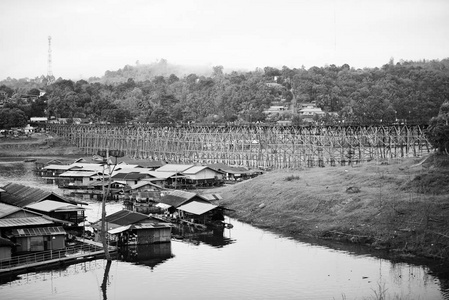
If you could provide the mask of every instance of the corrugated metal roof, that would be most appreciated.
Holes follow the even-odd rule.
[[[161,187],[149,181],[141,181],[137,183],[138,184],[132,185],[130,186],[131,190],[134,190],[145,186],[148,185],[152,187],[154,187],[158,189],[162,188]]]
[[[219,163],[215,163],[217,164],[208,164],[207,166],[215,170],[220,171],[227,173],[236,174],[241,174],[250,173],[251,171],[243,167],[235,167],[229,166],[225,164]]]
[[[140,223],[123,226],[118,227],[108,230],[108,233],[113,234],[117,234],[125,231],[131,229],[141,230],[144,229],[156,229],[165,228],[169,228],[172,226],[168,223],[153,222],[151,223]]]
[[[33,228],[29,228],[13,229],[12,231],[12,235],[17,237],[34,236],[58,235],[66,235],[66,231],[62,228],[64,227],[56,226],[58,227],[49,227]]]
[[[0,218],[4,217],[5,216],[9,215],[17,211],[22,210],[19,207],[3,203],[0,203]]]
[[[213,164],[207,164],[208,167],[215,169],[224,169],[229,168],[231,167],[223,163],[215,163]]]
[[[195,166],[193,167],[192,167],[182,172],[184,174],[196,174],[203,170],[207,168],[207,169],[211,169],[211,170],[216,171],[212,169],[206,166]]]
[[[156,168],[156,172],[182,172],[194,166],[195,165],[191,165],[173,164],[167,164],[163,166],[157,169]]]
[[[152,229],[165,228],[169,228],[173,226],[169,223],[153,222],[151,223],[140,223],[132,225],[131,228],[139,230],[140,229]]]
[[[40,202],[31,204],[26,206],[26,208],[32,209],[45,212],[60,211],[84,211],[85,209],[81,207],[79,207],[75,205],[49,200],[45,200]]]
[[[109,230],[108,231],[109,234],[115,234],[120,233],[127,230],[132,226],[130,225],[125,225],[127,226],[122,226]]]
[[[218,207],[219,206],[208,203],[193,201],[176,208],[179,210],[187,212],[193,214],[197,215],[201,215]]]
[[[144,178],[148,176],[147,174],[143,174],[136,172],[133,172],[129,173],[118,173],[111,177],[114,179],[135,180],[138,180]]]
[[[164,193],[159,201],[161,203],[167,204],[176,208],[177,207],[191,200],[196,198],[200,200],[208,201],[209,200],[203,198],[202,196],[195,193],[185,191],[177,190],[172,190],[174,191],[169,191]]]
[[[81,169],[87,171],[92,171],[103,172],[104,168],[105,169],[107,170],[107,166],[103,166],[102,164],[94,163],[74,163],[70,165],[71,167],[71,169],[76,170],[76,169],[80,170]]]
[[[76,171],[70,170],[72,171],[67,171],[59,175],[59,177],[91,177],[95,175],[98,175],[98,172],[96,171]]]
[[[47,225],[54,224],[53,222],[43,217],[39,216],[35,217],[13,218],[8,218],[0,219],[0,228],[16,227],[25,226]]]
[[[43,168],[43,169],[48,170],[68,170],[72,167],[69,165],[60,165],[50,164],[52,165],[48,165],[44,167]]]
[[[115,224],[120,226],[124,226],[136,223],[149,218],[147,215],[127,210],[122,210],[105,217],[105,222]],[[98,223],[102,220],[98,220],[98,221],[94,223]]]
[[[39,202],[43,200],[54,200],[73,204],[77,204],[77,202],[66,198],[49,191],[42,190],[37,188],[25,186],[20,184],[10,183],[2,188],[7,192],[2,193],[1,202],[19,207],[23,207],[32,203]]]

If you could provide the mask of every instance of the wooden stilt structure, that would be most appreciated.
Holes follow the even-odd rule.
[[[165,126],[136,126],[132,127],[105,125],[67,125],[49,124],[47,129],[84,150],[85,154],[94,154],[100,149],[119,149],[127,157],[144,159],[169,161],[173,163],[200,163],[204,164],[221,162],[230,165],[237,165],[252,168],[282,169],[287,168],[346,165],[377,159],[391,159],[407,157],[420,157],[433,150],[424,133],[427,125],[357,125],[307,126],[271,126],[259,124],[244,126],[205,125]]]

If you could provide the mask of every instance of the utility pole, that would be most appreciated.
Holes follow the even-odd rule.
[[[51,40],[51,36],[48,36],[48,61],[47,78],[47,86],[55,82],[54,77],[52,71],[52,59]]]
[[[107,241],[106,236],[107,229],[105,225],[106,211],[105,206],[107,195],[109,194],[110,186],[111,174],[110,170],[109,157],[109,151],[107,148],[106,153],[106,162],[108,169],[108,187],[106,191],[105,192],[104,179],[104,170],[103,173],[103,187],[102,185],[103,192],[102,205],[101,226],[101,233],[102,241],[106,259],[109,261],[111,260],[111,256],[110,255]]]
[[[107,237],[107,231],[105,219],[106,217],[106,199],[110,193],[111,181],[112,172],[113,173],[117,164],[117,157],[124,157],[124,152],[119,150],[110,150],[107,148],[106,150],[102,150],[98,151],[98,155],[102,156],[105,160],[105,164],[107,165],[108,181],[107,188],[105,191],[104,168],[103,166],[103,191],[102,206],[101,229],[101,237],[106,258],[108,262],[111,261],[111,258],[106,237]],[[115,157],[115,162],[112,169],[111,171],[111,165],[109,160],[110,156]]]

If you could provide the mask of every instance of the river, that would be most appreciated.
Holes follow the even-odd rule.
[[[58,269],[25,274],[0,283],[0,295],[1,299],[127,299],[424,299],[449,299],[449,279],[439,278],[431,274],[428,267],[409,263],[397,263],[374,256],[369,251],[337,244],[328,247],[314,243],[289,239],[235,220],[229,220],[235,226],[216,236],[201,236],[188,240],[174,240],[170,243],[139,248],[136,253],[113,261],[105,290],[100,289],[106,266],[105,260],[97,260],[81,263]],[[17,162],[0,160],[0,187],[10,182],[14,182],[52,190],[62,195],[61,191],[55,186],[45,184],[32,173],[33,163],[24,163],[19,158]],[[100,218],[100,202],[91,202],[87,211],[88,221],[94,221]],[[108,213],[121,209],[121,203],[110,203],[107,207]]]

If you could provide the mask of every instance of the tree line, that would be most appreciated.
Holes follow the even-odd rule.
[[[164,60],[148,65],[126,66],[116,71],[106,71],[104,76],[75,81],[60,78],[48,86],[45,78],[27,79],[8,79],[0,82],[0,103],[4,104],[0,111],[0,115],[13,115],[18,119],[41,116],[72,119],[77,118],[87,119],[93,122],[123,123],[127,122],[172,124],[181,123],[275,122],[281,120],[288,120],[300,125],[304,120],[296,113],[303,103],[314,103],[326,113],[319,121],[327,123],[340,122],[365,122],[380,123],[407,122],[428,123],[431,118],[438,115],[440,107],[449,97],[449,59],[426,61],[403,61],[396,63],[392,60],[379,68],[356,69],[346,64],[340,66],[332,65],[308,68],[268,67],[251,71],[233,71],[225,74],[223,66],[216,66],[207,72],[203,70],[183,76],[178,68]],[[284,105],[289,112],[268,117],[264,112],[272,105]],[[0,121],[0,127],[7,126]]]

